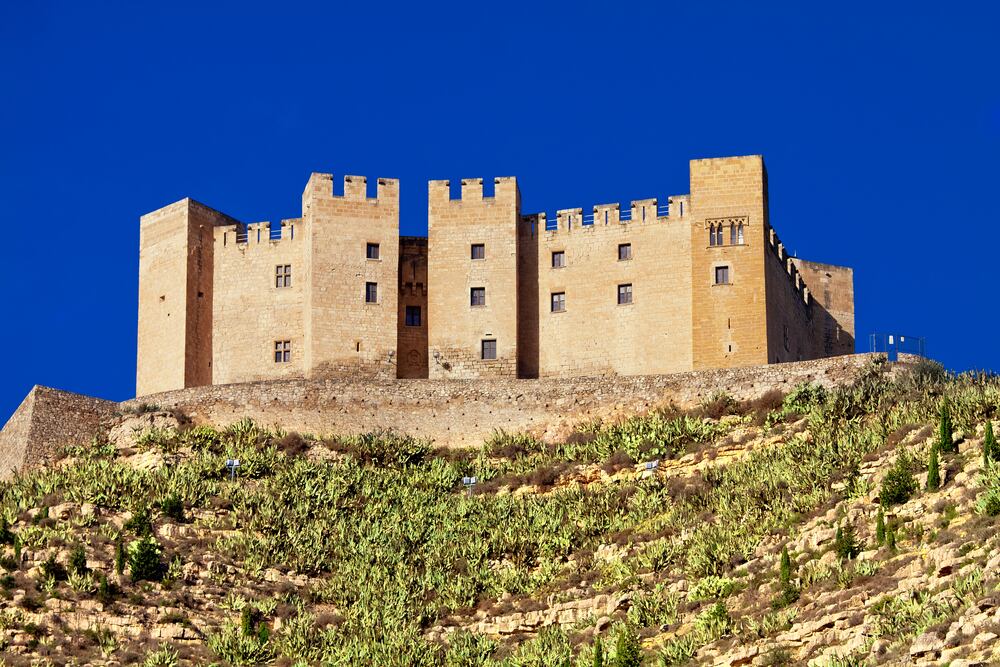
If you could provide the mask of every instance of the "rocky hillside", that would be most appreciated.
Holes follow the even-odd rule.
[[[1000,407],[1000,379],[979,375],[949,376],[929,362],[891,373],[876,362],[848,387],[828,391],[810,385],[741,402],[720,393],[694,411],[665,407],[621,422],[588,424],[547,445],[525,434],[499,432],[479,449],[437,450],[404,431],[336,438],[294,433],[246,420],[216,428],[186,425],[184,417],[149,406],[117,418],[102,439],[67,452],[56,466],[0,484],[0,636],[5,664],[234,664],[609,666],[700,664],[741,665],[993,664],[1000,659],[1000,535],[1000,448],[991,447],[992,425]],[[226,468],[228,458],[241,461],[234,477]]]

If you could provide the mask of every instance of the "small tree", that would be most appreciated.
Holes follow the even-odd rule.
[[[126,550],[123,542],[120,540],[116,542],[115,549],[115,570],[118,575],[122,575],[125,569],[127,558]]]
[[[639,667],[642,659],[639,637],[635,629],[628,623],[624,623],[619,628],[617,635],[615,654],[613,659],[610,663],[610,667]]]
[[[877,544],[880,546],[884,545],[886,540],[886,528],[884,514],[882,507],[880,506],[877,513],[875,534]]]
[[[984,468],[995,461],[1000,460],[1000,452],[997,447],[992,424],[992,420],[988,420],[986,424],[983,445],[983,462]]]
[[[84,546],[77,544],[72,551],[69,559],[70,569],[74,574],[81,575],[85,574],[87,571],[87,561]]]
[[[940,479],[939,462],[938,447],[934,444],[931,448],[928,469],[928,474],[925,488],[929,491],[934,491],[940,488]]]
[[[780,580],[782,584],[786,584],[790,583],[792,576],[792,566],[790,556],[786,545],[782,550],[780,564]]]
[[[957,446],[953,440],[953,428],[948,399],[946,397],[942,403],[940,411],[939,446],[943,452],[953,452],[957,451]]]
[[[860,553],[861,549],[857,541],[854,527],[848,522],[844,527],[838,526],[834,544],[834,549],[839,558],[844,559],[853,559]]]
[[[880,502],[883,507],[887,507],[907,502],[917,490],[918,486],[911,470],[911,461],[905,453],[901,452],[892,467],[883,478],[880,491]]]
[[[157,581],[162,577],[162,565],[160,557],[160,547],[152,537],[143,537],[130,544],[128,557],[130,574],[134,581],[144,580]]]
[[[605,667],[603,644],[600,637],[595,637],[593,644],[593,654],[592,667]]]

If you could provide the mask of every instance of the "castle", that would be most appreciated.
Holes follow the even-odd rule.
[[[189,387],[270,379],[343,375],[412,378],[514,378],[654,374],[805,360],[854,352],[853,277],[851,269],[791,258],[769,223],[767,175],[761,155],[690,161],[690,194],[669,197],[666,206],[654,199],[633,201],[626,211],[615,204],[560,210],[554,218],[522,212],[515,178],[495,178],[492,196],[485,196],[482,178],[462,180],[460,198],[452,198],[449,181],[429,182],[428,238],[399,236],[399,182],[378,178],[376,197],[368,197],[365,177],[345,176],[342,195],[334,195],[333,175],[313,173],[303,193],[301,218],[249,225],[187,198],[141,217],[137,396]]]

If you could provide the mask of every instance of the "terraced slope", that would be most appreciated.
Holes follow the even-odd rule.
[[[876,362],[850,387],[828,390],[807,386],[741,403],[719,394],[693,412],[664,408],[616,424],[590,424],[550,446],[521,434],[497,433],[482,449],[441,451],[399,432],[332,439],[288,433],[244,420],[219,429],[185,426],[182,417],[154,410],[122,416],[104,439],[70,452],[53,468],[24,475],[0,487],[0,593],[3,657],[8,664],[139,664],[526,665],[823,664],[990,664],[1000,635],[1000,537],[1000,449],[990,453],[986,429],[1000,406],[1000,380],[987,376],[950,377],[928,362],[891,376]],[[936,456],[939,485],[926,481],[931,456]],[[227,459],[241,460],[235,480],[224,466]],[[475,475],[478,484],[466,489],[461,478]]]

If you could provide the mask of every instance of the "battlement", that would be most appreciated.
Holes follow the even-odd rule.
[[[793,290],[799,295],[808,312],[812,304],[812,298],[808,288],[803,281],[792,257],[788,255],[784,245],[780,240],[776,232],[772,227],[768,227],[768,246],[781,264],[791,284]]]
[[[519,196],[517,181],[515,177],[497,177],[493,179],[494,193],[493,197],[484,197],[483,178],[469,178],[461,179],[461,197],[454,200],[451,195],[451,180],[432,180],[428,182],[429,202],[434,203],[450,202],[467,204],[474,203],[491,203],[497,201],[508,203],[516,202]]]
[[[269,243],[273,244],[284,241],[295,241],[297,228],[301,226],[301,218],[284,219],[276,226],[268,221],[244,224],[240,223],[215,227],[215,242],[222,247],[235,246],[245,250],[246,246]]]
[[[333,174],[313,172],[310,177],[303,194],[303,209],[307,208],[309,201],[316,199],[328,199],[377,203],[384,202],[398,204],[399,196],[399,179],[385,178],[377,178],[376,197],[367,197],[368,185],[367,177],[355,175],[344,175],[343,180],[343,195],[335,195]]]
[[[547,232],[555,232],[631,223],[638,224],[647,224],[666,221],[671,218],[671,210],[669,204],[661,206],[656,198],[632,200],[629,208],[623,211],[620,203],[599,204],[592,206],[592,213],[584,214],[584,208],[558,209],[554,218],[544,212],[523,216],[521,220],[533,230],[543,230]],[[683,204],[678,209],[683,209]]]

